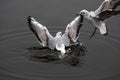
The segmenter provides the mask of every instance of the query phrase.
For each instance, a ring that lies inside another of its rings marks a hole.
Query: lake
[[[55,53],[55,52],[48,49],[44,49],[40,50],[39,48],[41,47],[36,40],[34,35],[30,30],[27,23],[27,18],[28,16],[32,16],[42,24],[46,26],[50,32],[51,34],[55,36],[56,32],[60,31],[64,32],[65,29],[68,23],[69,23],[75,18],[77,13],[82,9],[93,10],[97,9],[103,0],[92,0],[88,2],[88,0],[1,0],[0,3],[0,80],[81,80],[120,80],[120,15],[113,17],[108,21],[106,23],[108,30],[108,34],[107,36],[103,36],[99,34],[98,30],[95,35],[91,40],[89,37],[92,33],[94,29],[94,27],[86,20],[84,20],[84,24],[81,29],[80,32],[81,32],[80,36],[79,41],[84,44],[87,51],[86,50],[86,55],[80,57],[80,62],[81,60],[83,64],[82,64],[75,66],[69,65],[69,63],[60,62],[52,61],[45,61],[36,57],[32,57],[31,55],[37,53],[37,55],[51,52]]]

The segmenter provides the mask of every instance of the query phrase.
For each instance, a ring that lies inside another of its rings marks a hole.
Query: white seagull
[[[52,50],[57,49],[55,50],[61,51],[61,55],[60,53],[59,57],[62,58],[64,57],[66,52],[65,47],[72,45],[70,44],[75,44],[77,41],[79,37],[80,33],[80,29],[82,25],[83,20],[83,16],[81,15],[80,15],[76,17],[72,22],[68,24],[64,33],[63,35],[62,32],[60,32],[56,33],[56,36],[54,37],[50,34],[47,28],[35,20],[33,17],[29,16],[27,19],[29,27],[35,35],[38,41],[43,47],[47,47],[51,49]]]
[[[118,6],[119,4],[120,6],[120,0],[104,0],[98,9],[94,11],[90,11],[90,12],[86,10],[82,10],[77,14],[80,14],[84,16],[95,28],[95,29],[91,36],[89,37],[92,38],[96,31],[96,29],[100,29],[99,30],[102,35],[107,35],[108,32],[105,24],[105,21],[115,15],[120,14],[120,10],[115,10]]]

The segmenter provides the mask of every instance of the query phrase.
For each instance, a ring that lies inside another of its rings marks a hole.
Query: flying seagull
[[[96,29],[100,29],[99,30],[102,35],[107,35],[108,32],[105,24],[105,21],[113,16],[118,15],[116,14],[120,14],[120,10],[115,10],[120,4],[120,0],[104,0],[98,9],[94,11],[90,11],[90,12],[86,10],[82,10],[77,14],[79,15],[80,14],[84,16],[95,28],[94,31],[90,37],[91,38],[92,38],[96,31]]]
[[[65,47],[67,47],[71,45],[71,44],[75,44],[77,41],[79,37],[80,33],[80,29],[82,25],[83,20],[83,16],[81,15],[80,15],[76,17],[72,22],[68,24],[64,33],[63,35],[62,32],[60,32],[56,33],[56,36],[54,37],[49,33],[48,29],[33,18],[34,17],[29,16],[27,19],[29,27],[35,35],[38,41],[43,47],[47,47],[51,49],[52,50],[57,49],[55,50],[61,51],[61,53],[59,57],[61,58],[64,57],[66,52]]]

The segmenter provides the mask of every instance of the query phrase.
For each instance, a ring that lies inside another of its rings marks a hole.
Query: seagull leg
[[[93,32],[90,37],[90,40],[94,35],[95,33],[97,28],[95,27],[94,31]]]

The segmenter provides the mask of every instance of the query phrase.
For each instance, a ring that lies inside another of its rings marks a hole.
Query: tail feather
[[[98,27],[99,30],[102,35],[107,35],[108,33],[107,28],[105,24],[106,23],[101,23],[101,26]]]

